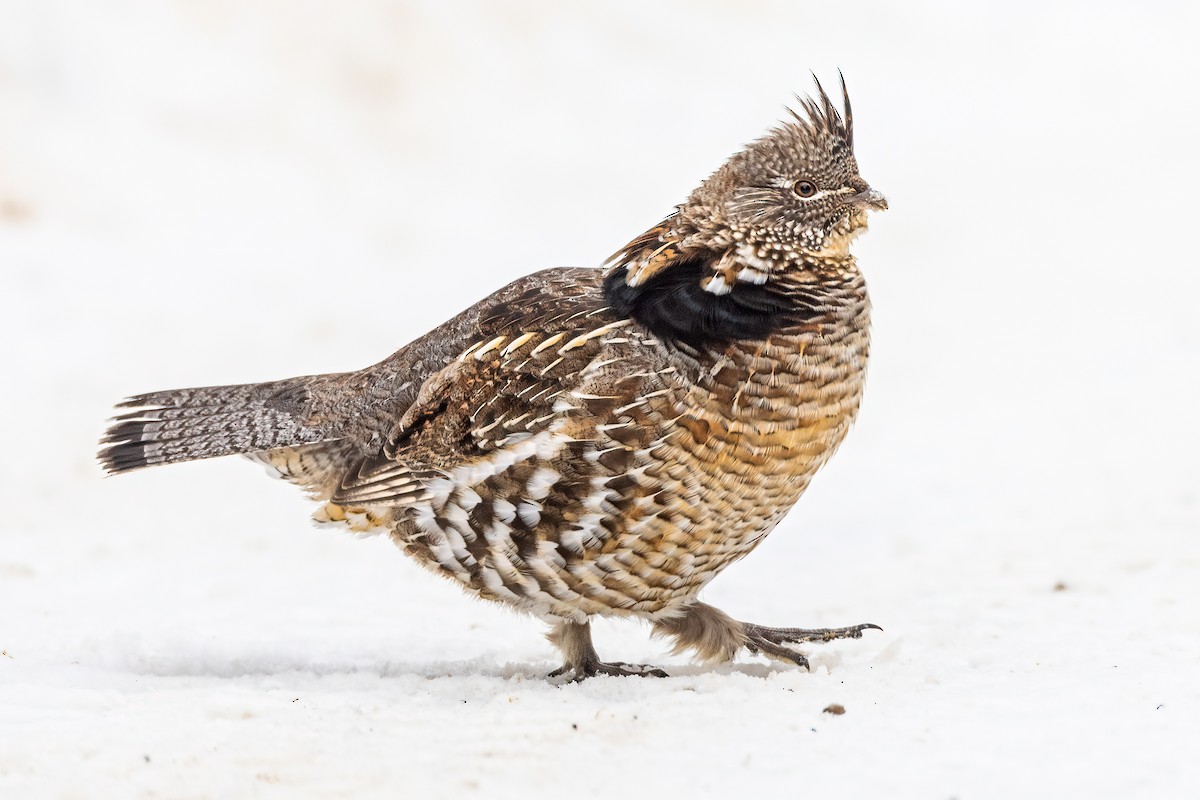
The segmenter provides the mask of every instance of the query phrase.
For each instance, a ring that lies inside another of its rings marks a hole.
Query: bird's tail
[[[320,427],[309,423],[311,404],[310,388],[314,378],[304,377],[266,383],[182,389],[150,393],[129,398],[118,405],[119,410],[102,439],[98,460],[109,475],[149,466],[235,454],[243,454],[323,441],[331,437]]]

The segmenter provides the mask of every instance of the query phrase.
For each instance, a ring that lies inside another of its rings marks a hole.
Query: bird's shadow
[[[422,678],[428,680],[486,678],[516,682],[531,681],[564,685],[571,684],[548,676],[558,665],[551,661],[500,662],[486,657],[461,660],[406,661],[365,657],[340,660],[305,660],[292,654],[258,653],[226,658],[215,652],[162,654],[131,654],[107,663],[108,668],[151,677],[225,679],[300,676],[319,677],[355,676],[381,678]],[[667,663],[662,668],[669,674],[666,680],[713,675],[735,675],[765,679],[790,667],[770,663],[740,662],[714,666],[688,663]],[[611,678],[600,676],[594,680],[630,680],[634,678]]]

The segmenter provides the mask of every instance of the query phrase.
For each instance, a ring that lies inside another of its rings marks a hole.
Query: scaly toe
[[[584,663],[578,666],[566,664],[548,674],[550,678],[569,676],[566,682],[571,683],[578,683],[596,675],[648,677],[665,678],[669,676],[666,672],[651,665],[629,664],[622,662],[597,662]]]
[[[629,664],[621,662],[597,664],[597,673],[618,676],[631,676],[664,678],[669,676],[665,671],[652,665],[636,664]]]
[[[880,626],[868,623],[839,628],[810,629],[796,628],[772,628],[747,623],[743,626],[747,637],[751,639],[761,639],[775,644],[813,642],[824,642],[847,638],[861,638],[863,631],[868,629],[883,630]]]
[[[752,638],[745,646],[752,653],[760,653],[776,660],[785,661],[801,667],[807,670],[811,669],[809,662],[805,654],[764,638]]]

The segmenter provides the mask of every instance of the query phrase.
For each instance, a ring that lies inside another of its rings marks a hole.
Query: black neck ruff
[[[662,339],[682,343],[698,349],[739,340],[761,340],[785,328],[794,326],[814,317],[814,310],[797,303],[797,298],[780,294],[763,285],[736,282],[728,294],[718,295],[705,290],[700,284],[711,272],[708,262],[701,258],[674,263],[641,285],[632,288],[625,281],[627,271],[618,267],[605,277],[604,292],[607,303],[618,315],[631,318]]]

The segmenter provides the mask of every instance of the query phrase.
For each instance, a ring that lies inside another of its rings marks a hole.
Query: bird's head
[[[853,149],[853,119],[843,80],[843,108],[839,111],[817,81],[815,98],[798,98],[801,107],[787,120],[733,156],[697,188],[675,213],[628,244],[610,259],[611,268],[605,279],[605,295],[614,312],[634,319],[666,338],[695,346],[742,339],[758,339],[802,322],[801,304],[812,303],[812,291],[796,287],[851,279],[858,274],[848,246],[866,226],[866,211],[887,209],[887,200],[860,177]]]
[[[698,187],[670,218],[634,241],[613,258],[618,268],[625,268],[625,283],[637,287],[678,262],[706,258],[711,268],[703,277],[705,289],[720,295],[739,281],[760,285],[789,270],[849,258],[849,243],[867,226],[866,211],[887,209],[887,200],[860,177],[853,149],[853,116],[843,80],[843,109],[838,109],[817,81],[815,98],[797,98],[801,108],[788,119],[734,155]]]
[[[697,242],[706,240],[717,249],[731,242],[748,261],[766,260],[784,262],[810,256],[821,258],[846,254],[853,235],[866,226],[866,209],[886,209],[886,200],[860,177],[853,150],[853,117],[843,82],[844,111],[840,112],[817,82],[818,99],[800,98],[801,112],[791,111],[791,118],[739,152],[699,186],[677,212],[683,226],[694,229]]]

